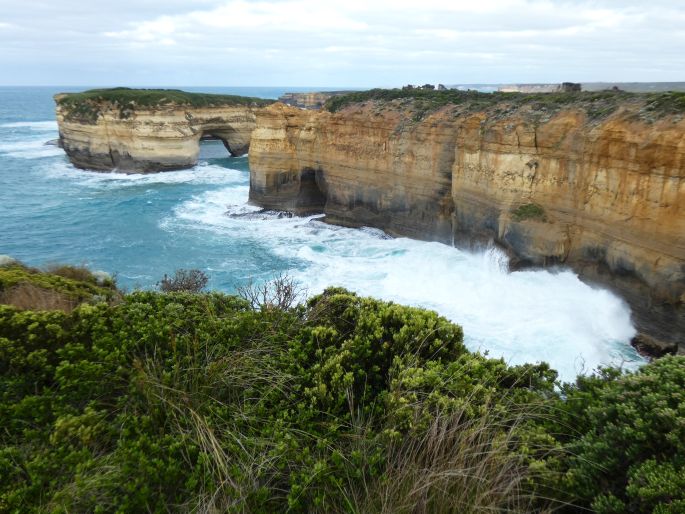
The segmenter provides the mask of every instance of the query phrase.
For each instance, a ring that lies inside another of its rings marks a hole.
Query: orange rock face
[[[493,239],[510,251],[515,265],[570,265],[586,279],[611,286],[631,303],[637,327],[660,339],[681,342],[681,351],[685,350],[685,122],[678,114],[645,115],[645,106],[637,100],[628,101],[612,114],[598,117],[581,106],[535,110],[529,105],[496,104],[484,110],[450,104],[423,118],[404,102],[354,104],[337,113],[304,111],[277,103],[258,112],[250,148],[251,200],[262,206],[299,212],[324,211],[329,221],[354,226],[366,225],[381,228],[392,234],[457,244]]]
[[[100,107],[100,113],[95,120],[74,119],[68,116],[64,108],[57,104],[56,115],[59,126],[61,144],[74,166],[99,171],[117,171],[129,173],[143,173],[182,169],[194,166],[198,160],[201,138],[207,134],[221,139],[231,155],[244,155],[248,150],[252,131],[255,126],[255,111],[260,108],[245,105],[205,107],[180,106],[171,104],[153,107],[138,107],[126,116],[122,116],[120,107],[104,101]]]

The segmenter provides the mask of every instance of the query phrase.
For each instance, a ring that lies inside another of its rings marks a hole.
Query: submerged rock
[[[285,211],[281,211],[266,209],[262,209],[258,211],[242,212],[227,212],[228,217],[235,219],[254,220],[285,219],[294,217],[293,213]]]

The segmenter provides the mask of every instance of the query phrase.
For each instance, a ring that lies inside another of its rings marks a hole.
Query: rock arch
[[[213,127],[203,128],[200,139],[199,138],[198,143],[204,140],[220,140],[226,149],[232,157],[237,157],[245,155],[249,150],[251,131],[248,135],[244,130],[239,130],[229,124],[219,125]]]
[[[100,171],[116,171],[128,173],[149,173],[189,168],[197,164],[202,137],[209,135],[221,140],[231,156],[241,156],[248,152],[251,136],[256,124],[256,112],[261,108],[250,105],[209,106],[192,108],[168,105],[152,108],[138,109],[124,116],[119,109],[103,107],[97,119],[80,119],[65,115],[58,104],[57,114],[61,143],[71,162],[76,167]]]

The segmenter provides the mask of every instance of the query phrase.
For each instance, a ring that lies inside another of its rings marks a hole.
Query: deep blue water
[[[440,244],[389,238],[376,229],[350,229],[326,225],[315,217],[284,219],[269,217],[250,219],[230,216],[256,210],[247,203],[249,175],[247,158],[231,158],[220,143],[204,143],[199,165],[190,170],[150,175],[129,175],[80,171],[71,166],[60,148],[43,144],[57,137],[52,94],[81,88],[0,88],[0,254],[8,254],[30,265],[40,266],[50,263],[86,264],[89,268],[115,273],[119,284],[127,288],[152,288],[161,277],[179,268],[201,268],[210,275],[210,287],[230,292],[249,280],[266,280],[281,271],[292,275],[313,294],[330,285],[341,285],[364,294],[431,308],[463,325],[468,345],[516,363],[547,360],[567,379],[604,363],[627,361],[630,367],[642,361],[627,343],[634,333],[627,305],[610,292],[585,285],[571,272],[530,271],[507,273],[505,257],[495,249],[472,254]],[[186,88],[191,89],[276,98],[287,89],[273,88]]]

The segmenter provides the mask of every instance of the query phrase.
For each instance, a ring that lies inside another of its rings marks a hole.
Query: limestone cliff
[[[326,92],[313,92],[291,93],[285,93],[277,99],[285,104],[306,109],[312,109],[314,110],[321,109],[328,100],[333,97],[348,94],[350,91],[330,91]]]
[[[221,139],[231,155],[244,155],[248,150],[252,131],[255,126],[255,112],[267,102],[261,100],[220,95],[204,95],[177,91],[116,89],[112,90],[96,90],[84,93],[55,95],[61,144],[73,164],[77,167],[102,171],[153,172],[187,168],[196,164],[199,152],[199,142],[202,137],[210,135]]]
[[[257,113],[257,127],[253,134],[250,153],[251,180],[250,199],[258,205],[301,213],[323,211],[329,221],[355,226],[366,225],[382,228],[392,234],[459,244],[493,239],[509,250],[516,265],[570,265],[587,280],[611,286],[631,303],[638,328],[657,338],[681,343],[681,351],[685,350],[685,125],[679,98],[618,95],[614,97],[577,95],[539,98],[506,95],[429,105],[422,99],[367,100],[340,104],[338,112],[310,112],[276,104]]]

